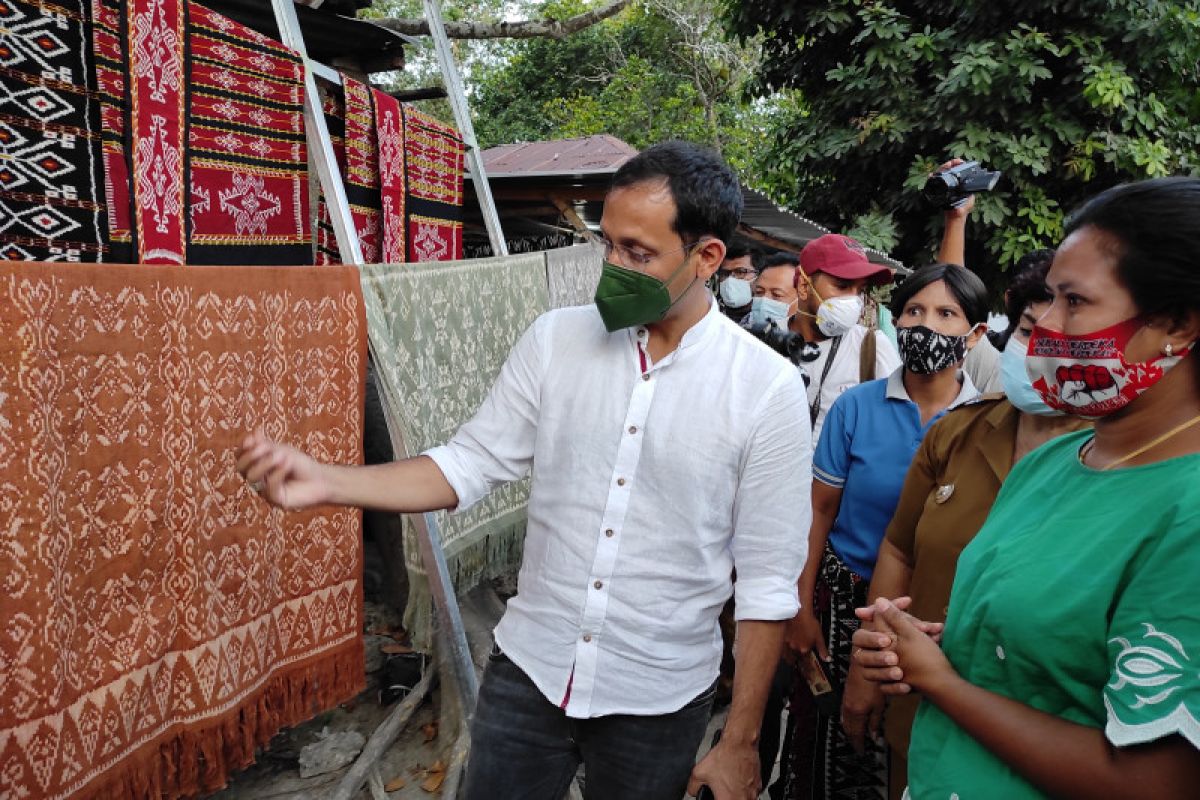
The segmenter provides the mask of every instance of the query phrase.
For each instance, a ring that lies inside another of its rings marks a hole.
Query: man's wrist
[[[320,463],[318,467],[319,480],[323,490],[320,499],[313,505],[335,505],[346,504],[338,499],[345,494],[340,491],[338,484],[339,467],[335,465]]]
[[[722,732],[719,744],[731,748],[746,748],[757,749],[759,739],[760,727],[756,726],[751,730],[746,730],[738,726],[727,724]]]

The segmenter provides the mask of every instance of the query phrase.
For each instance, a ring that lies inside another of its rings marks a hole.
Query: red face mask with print
[[[1125,350],[1130,340],[1145,324],[1136,317],[1090,334],[1073,336],[1035,326],[1030,339],[1025,365],[1034,388],[1049,407],[1067,414],[1089,419],[1101,418],[1123,408],[1156,383],[1190,351],[1190,346],[1169,356],[1161,355],[1149,361],[1130,363],[1125,358]]]

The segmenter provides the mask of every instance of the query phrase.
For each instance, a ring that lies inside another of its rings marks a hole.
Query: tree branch
[[[456,21],[444,23],[448,38],[473,40],[507,38],[512,39],[543,38],[561,39],[596,24],[617,14],[630,5],[631,0],[618,0],[605,6],[562,20],[526,20],[509,22],[483,23]],[[382,18],[368,20],[375,24],[397,33],[412,36],[426,36],[430,34],[428,22],[424,19]]]

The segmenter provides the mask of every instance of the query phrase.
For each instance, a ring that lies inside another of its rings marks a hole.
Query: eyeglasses
[[[601,233],[598,238],[604,249],[604,258],[607,262],[612,260],[612,255],[615,251],[620,258],[620,265],[629,267],[645,268],[656,259],[688,250],[703,242],[703,240],[686,244],[679,248],[663,253],[652,255],[640,253],[625,246],[614,243]]]
[[[720,278],[724,279],[728,277],[732,277],[744,280],[751,280],[757,276],[756,271],[750,267],[741,267],[731,270],[722,270],[718,273]]]

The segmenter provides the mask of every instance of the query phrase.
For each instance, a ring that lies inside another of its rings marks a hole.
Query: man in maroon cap
[[[808,397],[815,441],[818,437],[826,414],[836,398],[847,389],[863,381],[886,377],[901,365],[897,349],[883,333],[870,330],[858,323],[864,309],[864,294],[868,286],[891,283],[894,276],[890,268],[870,262],[863,246],[852,238],[837,234],[827,234],[809,242],[800,253],[799,312],[791,320],[790,329],[803,335],[806,341],[818,343],[821,355],[802,366],[808,375]]]

